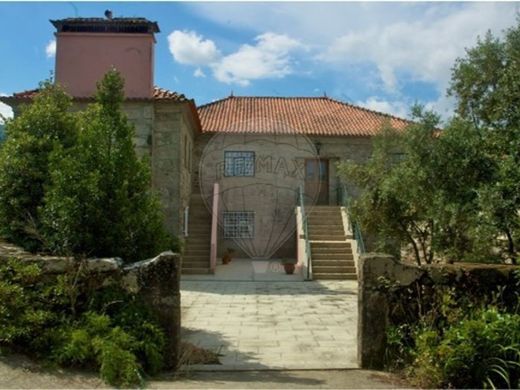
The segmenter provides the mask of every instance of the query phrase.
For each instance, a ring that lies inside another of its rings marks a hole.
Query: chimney
[[[56,56],[55,79],[72,96],[77,98],[90,97],[95,93],[97,83],[107,71],[114,67],[125,77],[125,98],[151,98],[153,93],[154,79],[153,75],[155,34],[160,31],[156,22],[152,22],[144,18],[114,18],[111,10],[106,10],[104,18],[71,18],[59,20],[50,20],[56,29]]]

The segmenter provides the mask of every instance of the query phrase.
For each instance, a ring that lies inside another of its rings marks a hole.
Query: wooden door
[[[308,199],[316,199],[316,204],[321,205],[329,205],[329,159],[306,159],[305,164],[305,192]]]

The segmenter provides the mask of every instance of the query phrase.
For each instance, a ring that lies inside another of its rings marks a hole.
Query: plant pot
[[[283,264],[285,272],[290,275],[294,273],[295,269],[295,264],[291,263],[285,263]]]
[[[231,262],[232,258],[230,254],[227,253],[223,255],[222,260],[222,264],[225,265],[229,264]]]

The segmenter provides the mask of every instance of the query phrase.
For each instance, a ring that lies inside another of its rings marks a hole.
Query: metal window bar
[[[230,151],[225,153],[224,159],[225,165],[224,172],[225,170],[225,176],[254,176],[255,172],[255,152],[238,152]]]
[[[224,212],[223,216],[224,234],[224,238],[254,238],[254,219],[255,213],[251,211],[247,211],[243,212],[239,211],[232,211],[228,212]]]

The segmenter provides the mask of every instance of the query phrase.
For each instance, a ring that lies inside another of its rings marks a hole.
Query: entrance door
[[[316,198],[316,204],[321,205],[329,205],[329,159],[306,159],[305,164],[305,191],[308,199],[312,199]]]

